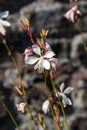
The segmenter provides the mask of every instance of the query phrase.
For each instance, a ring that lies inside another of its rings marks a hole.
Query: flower
[[[38,45],[32,45],[32,48],[35,55],[30,56],[26,60],[25,62],[26,62],[26,64],[32,65],[35,64],[34,69],[36,70],[37,69],[39,70],[39,72],[42,72],[44,69],[49,70],[51,65],[49,60],[56,54],[51,50],[46,51],[45,54],[42,54],[41,48]],[[36,64],[35,63],[36,63]]]
[[[72,103],[71,100],[66,96],[66,94],[70,94],[73,89],[72,87],[68,87],[64,90],[64,83],[62,83],[59,88],[60,88],[60,92],[58,92],[56,96],[58,97],[59,96],[59,97],[62,97],[62,102],[65,106],[67,103],[68,105],[72,105]],[[63,90],[64,90],[64,91]]]
[[[81,13],[78,9],[78,5],[77,4],[69,10],[64,14],[64,17],[74,23],[77,19],[79,15],[80,17]]]
[[[43,111],[46,115],[47,111],[48,113],[50,108],[50,104],[49,100],[47,100],[43,103],[42,108]]]
[[[18,111],[21,111],[23,114],[26,106],[26,103],[22,102],[22,103],[16,105]]]
[[[7,17],[9,13],[9,11],[5,11],[1,14],[0,15],[0,32],[3,36],[4,35],[6,34],[6,30],[5,30],[4,26],[8,27],[12,25],[7,21],[6,20],[2,20]]]

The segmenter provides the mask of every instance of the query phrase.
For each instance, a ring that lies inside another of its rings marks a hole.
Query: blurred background
[[[43,75],[39,74],[31,67],[25,66],[23,58],[23,53],[27,46],[32,46],[29,38],[22,28],[20,24],[20,20],[22,20],[26,17],[30,19],[31,29],[33,35],[34,41],[39,35],[41,29],[49,29],[49,33],[47,37],[47,41],[51,46],[53,50],[56,54],[56,58],[58,58],[58,62],[57,69],[55,73],[55,84],[59,84],[64,81],[66,86],[72,86],[74,89],[70,97],[73,103],[73,106],[68,106],[65,110],[70,130],[87,130],[87,53],[84,49],[82,38],[79,31],[78,24],[76,23],[74,24],[65,19],[63,16],[66,11],[72,7],[68,0],[11,0],[0,0],[0,13],[4,11],[9,10],[10,13],[7,19],[11,24],[11,28],[6,28],[7,32],[6,39],[9,46],[15,58],[18,65],[27,95],[27,99],[31,109],[34,116],[36,116],[38,112],[42,113],[49,130],[53,130],[54,128],[52,118],[50,114],[45,115],[41,110],[42,104],[47,98],[46,92],[44,89]],[[15,118],[20,127],[21,130],[27,130],[27,114],[25,113],[23,114],[17,111],[16,104],[23,100],[16,91],[14,87],[19,83],[17,70],[16,70],[14,65],[11,59],[8,55],[8,53],[4,45],[0,41],[0,99],[4,102]],[[79,8],[81,12],[80,22],[80,26],[83,34],[83,39],[87,45],[87,0],[79,0]],[[8,114],[0,103],[0,130],[16,130],[14,125]],[[63,122],[62,113],[61,115],[61,119]],[[35,127],[32,129],[36,129]]]

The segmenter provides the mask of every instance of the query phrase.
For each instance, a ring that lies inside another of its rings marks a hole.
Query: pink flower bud
[[[78,5],[77,4],[69,10],[64,14],[64,17],[74,23],[78,18],[79,15],[80,17],[81,13],[78,9]]]

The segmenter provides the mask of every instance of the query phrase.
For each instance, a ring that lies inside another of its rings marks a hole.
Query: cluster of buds
[[[74,6],[64,14],[64,17],[70,21],[74,23],[74,21],[75,23],[81,14],[80,10],[78,8],[78,0],[70,0],[71,4],[73,2],[75,2]]]

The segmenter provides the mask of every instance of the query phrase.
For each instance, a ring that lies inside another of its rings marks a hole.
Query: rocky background
[[[27,99],[34,115],[37,115],[38,112],[41,112],[43,114],[45,121],[48,126],[49,130],[53,130],[54,128],[53,122],[50,114],[44,115],[41,109],[42,104],[47,97],[46,93],[44,89],[43,75],[39,75],[29,67],[26,67],[24,63],[22,53],[24,52],[25,48],[31,45],[31,43],[27,35],[22,28],[20,24],[20,20],[24,19],[24,17],[30,18],[31,28],[34,39],[38,36],[41,29],[49,29],[49,33],[47,39],[48,43],[52,46],[52,48],[56,54],[56,56],[58,59],[58,63],[57,70],[55,74],[55,83],[58,84],[64,81],[66,85],[73,86],[74,90],[71,95],[71,98],[73,102],[73,107],[70,106],[65,109],[68,121],[69,127],[70,125],[70,130],[87,130],[87,59],[87,54],[84,50],[82,39],[79,31],[78,24],[73,24],[65,19],[63,15],[71,6],[68,0],[14,0],[16,1],[10,0],[0,0],[0,12],[2,11],[9,10],[10,12],[8,19],[11,24],[11,28],[7,28],[7,37],[6,35],[7,42],[11,50],[15,57],[22,77],[26,91],[27,95]],[[7,51],[2,43],[0,43],[0,97],[5,103],[14,116],[19,125],[21,130],[27,130],[27,117],[26,113],[22,114],[16,110],[16,104],[22,100],[17,93],[13,87],[18,83],[18,76],[17,71],[7,53]],[[87,40],[87,0],[79,0],[79,8],[82,14],[80,18],[81,18],[80,24],[83,34],[83,38],[86,44]],[[10,118],[8,114],[0,104],[0,130],[15,130],[15,127]],[[62,119],[62,115],[61,113],[61,121]],[[35,129],[37,128],[32,128]]]

